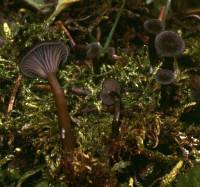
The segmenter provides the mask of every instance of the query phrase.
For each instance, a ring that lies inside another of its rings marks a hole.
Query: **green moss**
[[[155,80],[154,74],[149,74],[148,69],[149,63],[146,46],[140,47],[131,55],[125,55],[119,45],[118,52],[121,57],[114,65],[108,65],[105,61],[100,70],[100,74],[94,74],[91,62],[76,65],[74,61],[74,53],[71,54],[70,59],[66,63],[61,65],[61,69],[58,73],[58,78],[64,90],[67,99],[71,117],[74,124],[74,129],[77,135],[80,149],[84,152],[88,154],[91,162],[97,165],[102,162],[106,167],[101,167],[95,170],[91,169],[90,165],[85,164],[83,168],[89,170],[88,174],[84,173],[87,179],[86,185],[90,183],[92,179],[93,172],[99,173],[104,172],[103,168],[107,167],[107,163],[111,164],[109,174],[113,175],[114,181],[118,176],[119,183],[126,185],[137,176],[141,185],[147,186],[163,176],[167,176],[171,167],[177,162],[177,158],[184,158],[185,154],[195,163],[199,161],[199,147],[195,141],[199,141],[200,137],[198,134],[192,140],[189,128],[190,124],[183,124],[179,119],[183,111],[191,102],[189,90],[187,84],[188,72],[180,73],[175,84],[181,93],[181,97],[180,104],[165,111],[160,110],[159,106],[160,92],[160,86]],[[46,165],[39,173],[38,181],[48,181],[51,185],[58,184],[63,180],[60,162],[61,158],[60,154],[61,150],[57,117],[57,113],[53,97],[51,92],[47,90],[38,90],[33,87],[38,83],[46,85],[48,81],[37,79],[32,79],[24,78],[17,94],[13,110],[10,114],[6,114],[6,109],[14,82],[19,72],[18,64],[21,58],[29,48],[40,42],[55,40],[61,40],[68,44],[68,40],[62,31],[55,24],[48,27],[38,18],[34,18],[32,13],[28,12],[25,14],[31,20],[16,17],[10,26],[11,38],[5,35],[6,43],[0,50],[0,147],[3,151],[0,152],[0,185],[15,186],[19,181],[23,179],[24,173],[31,171],[41,165]],[[113,78],[120,82],[122,89],[121,99],[124,112],[129,111],[130,115],[126,115],[122,118],[119,138],[113,141],[110,139],[113,113],[106,111],[106,107],[102,105],[99,95],[103,81],[107,78]],[[187,48],[186,53],[189,53],[197,62],[199,59],[199,42],[195,38],[186,40]],[[82,87],[90,92],[86,97],[80,97],[71,93],[69,90],[74,85]],[[120,166],[121,163],[128,163],[128,165],[122,166],[122,170],[117,170],[111,171],[112,166]],[[87,35],[82,33],[77,33],[77,42],[81,38],[87,40]],[[8,171],[9,162],[14,168],[14,173]],[[19,160],[23,162],[21,167],[12,163],[18,163]],[[0,25],[1,33],[5,34],[3,25]],[[94,109],[91,111],[80,113],[85,109]],[[184,165],[188,162],[183,159]],[[150,167],[151,172],[147,172]],[[6,157],[10,157],[5,161]],[[33,175],[33,180],[36,180]]]

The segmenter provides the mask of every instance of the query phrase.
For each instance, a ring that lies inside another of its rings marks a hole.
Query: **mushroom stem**
[[[171,70],[174,71],[174,57],[166,57],[165,56],[164,61],[162,65],[162,68],[165,69]]]
[[[112,138],[117,138],[119,134],[119,130],[121,122],[120,119],[120,103],[118,102],[116,102],[114,108],[115,112],[114,110],[114,115],[112,123]]]
[[[119,130],[121,122],[120,120],[121,112],[121,100],[119,95],[115,93],[111,93],[111,94],[114,98],[115,99],[114,110],[114,114],[112,124],[112,138],[117,138],[119,134]]]
[[[151,35],[150,35],[149,39],[148,52],[150,63],[150,67],[151,65],[154,69],[155,67],[156,66],[157,66],[159,62],[158,63],[158,58],[155,48],[154,44],[155,36]]]
[[[173,90],[174,85],[170,84],[171,85],[161,85],[161,90],[160,107],[163,108],[167,108],[173,105],[173,98],[174,90],[173,92],[174,88]],[[162,66],[163,69],[166,69],[174,71],[174,57],[165,57]]]
[[[71,120],[68,112],[67,105],[63,89],[61,87],[56,77],[55,73],[48,73],[48,80],[51,87],[55,100],[58,112],[58,116],[60,132],[63,146],[64,154],[65,155],[68,153],[72,153],[75,147],[75,139],[73,135],[73,133],[71,129]]]

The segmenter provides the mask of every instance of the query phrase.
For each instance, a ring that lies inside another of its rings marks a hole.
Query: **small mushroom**
[[[102,89],[100,95],[100,97],[104,105],[105,104],[106,106],[110,106],[114,105],[115,101],[114,96],[113,98],[113,94],[117,95],[119,96],[121,92],[121,88],[119,84],[116,80],[112,79],[105,79],[102,85]]]
[[[161,84],[165,85],[170,84],[174,81],[176,77],[175,73],[171,70],[165,69],[159,69],[156,74],[156,81]]]
[[[107,52],[109,58],[111,59],[115,59],[117,57],[115,48],[113,47],[108,47]]]
[[[102,50],[102,47],[100,43],[98,42],[92,42],[94,43],[89,43],[86,47],[86,54],[87,58],[91,59],[93,64],[93,69],[95,74],[99,74],[100,72],[100,68],[102,63],[100,58]]]
[[[163,31],[158,34],[155,39],[155,47],[158,54],[163,57],[174,57],[180,54],[184,51],[185,47],[185,44],[181,37],[179,35],[172,31]]]
[[[61,87],[56,77],[56,73],[59,65],[62,61],[66,61],[67,57],[68,57],[69,51],[67,47],[64,43],[60,42],[44,42],[34,47],[25,55],[21,61],[20,66],[21,71],[25,76],[33,78],[36,77],[47,79],[49,83],[54,96],[58,112],[58,116],[60,132],[63,147],[65,170],[66,170],[70,158],[68,156],[72,154],[75,147],[75,137],[71,128],[71,120],[68,112],[67,105],[63,89]]]
[[[144,22],[144,28],[147,33],[148,33],[149,37],[148,48],[148,52],[150,63],[150,68],[152,68],[158,64],[158,59],[157,54],[156,52],[154,43],[156,34],[157,34],[165,29],[165,26],[163,22],[158,19],[149,19]]]
[[[100,95],[100,97],[104,105],[105,104],[107,106],[114,106],[114,115],[112,123],[112,138],[116,138],[118,136],[119,132],[119,128],[121,121],[120,123],[121,107],[121,97],[120,99],[121,88],[119,84],[116,80],[112,79],[105,79],[102,85],[102,89]]]
[[[172,72],[167,76],[169,79],[169,81],[166,81],[168,85],[174,81],[175,77],[173,76],[174,68],[174,59],[176,56],[181,54],[185,48],[185,44],[181,37],[177,34],[175,32],[169,31],[162,31],[156,36],[155,41],[155,46],[157,54],[164,58],[164,61],[161,67],[163,69],[167,69],[164,71],[167,72],[166,70],[171,70]],[[173,95],[174,85],[171,85],[167,86],[162,84],[161,87],[161,96],[160,101],[161,107],[166,108],[171,105],[168,103],[173,103]],[[167,75],[167,73],[164,74]]]
[[[174,57],[181,54],[184,50],[185,48],[185,44],[181,37],[179,35],[172,31],[163,31],[158,34],[155,39],[155,46],[157,54],[165,58],[163,63],[162,68],[167,69],[173,70],[174,69],[173,65],[174,61]]]
[[[91,59],[99,58],[101,54],[102,47],[100,43],[98,42],[92,42],[94,43],[89,43],[86,47],[86,51],[87,49],[86,53],[87,57]]]
[[[163,22],[158,19],[148,19],[150,20],[146,20],[144,23],[144,28],[146,32],[155,36],[157,34],[165,29],[165,26]]]

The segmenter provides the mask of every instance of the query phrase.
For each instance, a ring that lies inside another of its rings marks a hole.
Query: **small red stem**
[[[165,13],[165,6],[162,6],[160,10],[160,13],[158,19],[161,21],[163,21]]]
[[[74,48],[76,46],[76,42],[75,42],[67,28],[66,28],[62,22],[63,21],[58,21],[57,23],[65,33],[69,39],[72,47]]]

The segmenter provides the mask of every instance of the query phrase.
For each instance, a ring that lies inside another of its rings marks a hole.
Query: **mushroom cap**
[[[176,74],[171,70],[165,69],[159,69],[156,74],[156,77],[155,78],[157,82],[164,85],[171,84],[175,79],[176,78]]]
[[[149,33],[150,34],[156,35],[158,33],[164,30],[165,28],[165,26],[163,22],[158,19],[149,19],[148,21],[147,19],[144,23],[144,27],[145,31]]]
[[[113,93],[117,95],[120,95],[121,91],[121,88],[118,82],[114,79],[105,79],[102,85],[102,89],[100,95],[101,101],[102,99],[103,104],[110,106],[110,105],[114,105],[115,101],[115,99],[112,95]]]
[[[56,72],[58,67],[61,62],[66,60],[68,56],[69,52],[68,48],[67,47],[64,43],[60,42],[45,42],[40,44],[39,44],[34,47],[30,50],[26,54],[21,61],[20,65],[20,69],[23,74],[29,77],[37,77],[46,78],[49,72],[50,73],[54,73]]]
[[[157,54],[164,57],[173,57],[182,53],[185,48],[185,44],[183,40],[179,35],[172,31],[162,31],[164,32],[160,32],[157,36],[156,34],[155,42],[155,46]]]
[[[86,53],[87,57],[91,59],[98,58],[100,56],[102,48],[101,44],[98,42],[95,42],[88,44],[86,47],[87,52]]]
[[[113,57],[116,53],[116,51],[114,47],[108,47],[107,52],[109,58],[112,59]]]

